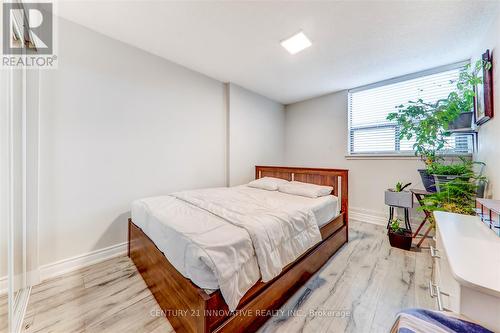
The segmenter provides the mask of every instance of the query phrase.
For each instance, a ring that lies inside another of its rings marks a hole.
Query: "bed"
[[[160,197],[138,200],[132,204],[132,217],[129,221],[129,254],[168,319],[177,332],[243,332],[254,331],[259,327],[306,281],[348,240],[347,222],[348,200],[348,171],[341,169],[328,169],[256,166],[256,178],[272,177],[334,187],[331,195],[313,199],[272,191],[260,190],[242,186],[232,189],[236,199],[243,198],[250,200],[255,197],[259,200],[256,204],[266,203],[266,209],[276,207],[276,213],[283,206],[301,209],[311,213],[319,231],[320,240],[291,261],[277,274],[273,275],[264,282],[264,277],[259,270],[259,259],[262,267],[262,254],[244,229],[233,226],[217,216],[179,200],[183,197]],[[211,257],[237,255],[233,260],[241,263],[235,274],[239,276],[235,281],[245,281],[247,287],[239,289],[239,283],[226,284],[220,273],[216,274],[210,260],[201,260],[205,252],[214,253]],[[205,244],[202,250],[198,248],[199,243]],[[170,223],[161,223],[167,219]]]

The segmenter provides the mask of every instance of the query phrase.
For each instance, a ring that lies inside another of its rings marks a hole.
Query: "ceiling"
[[[328,93],[358,86],[409,73],[467,59],[481,40],[481,36],[491,23],[500,7],[500,1],[369,1],[293,2],[272,1],[264,2],[235,2],[110,1],[59,1],[59,15],[108,36],[127,43],[224,82],[232,82],[284,104],[288,104]],[[311,47],[295,55],[291,55],[278,43],[301,29],[313,43]]]

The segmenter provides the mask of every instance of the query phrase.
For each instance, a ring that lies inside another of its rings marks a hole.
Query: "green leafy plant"
[[[431,163],[427,168],[428,173],[433,174],[442,179],[439,183],[440,191],[427,196],[424,202],[424,206],[420,209],[428,211],[445,211],[468,215],[475,215],[475,200],[478,188],[478,184],[486,179],[482,174],[474,171],[474,166],[479,165],[484,165],[484,163],[470,160],[460,157],[461,163],[446,164],[435,162]]]
[[[480,173],[474,172],[474,166],[479,164],[484,165],[484,163],[467,160],[462,158],[462,162],[457,164],[444,165],[439,163],[434,163],[428,168],[428,172],[438,175],[451,176],[455,176],[450,179],[439,183],[440,191],[427,196],[424,202],[423,210],[431,211],[445,211],[469,215],[475,215],[475,200],[477,193],[479,183],[487,179]]]
[[[410,101],[405,105],[396,106],[397,111],[391,113],[386,117],[390,121],[394,121],[397,123],[400,139],[415,140],[413,147],[416,155],[421,157],[428,166],[438,160],[438,152],[444,149],[447,144],[446,138],[450,136],[448,129],[450,123],[457,119],[462,112],[469,112],[473,110],[474,105],[475,87],[482,82],[482,76],[478,75],[483,68],[489,69],[492,65],[488,62],[482,61],[478,61],[474,66],[468,65],[462,70],[456,83],[456,90],[450,93],[447,98],[439,100],[435,102],[427,102],[421,99],[414,101]]]
[[[391,220],[390,225],[390,230],[395,233],[402,234],[404,233],[405,229],[401,228],[401,226],[400,226],[402,221],[400,219],[396,218],[396,219]]]
[[[474,176],[470,179],[466,179],[459,177],[441,185],[441,191],[432,194],[426,197],[424,201],[424,205],[421,209],[432,212],[433,211],[444,211],[468,215],[475,215],[475,200],[477,188],[477,180]]]
[[[427,166],[427,173],[435,175],[452,175],[450,176],[456,175],[472,177],[474,176],[474,165],[484,165],[484,163],[470,160],[463,157],[459,157],[461,162],[457,163],[446,164],[438,162],[434,162]]]
[[[396,183],[396,185],[394,189],[394,192],[401,192],[406,188],[412,184],[413,183],[407,183],[403,185],[401,182],[397,182],[399,183]]]

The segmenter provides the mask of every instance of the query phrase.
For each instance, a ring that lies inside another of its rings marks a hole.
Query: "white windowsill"
[[[345,158],[349,160],[366,160],[370,159],[371,160],[418,160],[421,158],[414,155],[404,155],[384,154],[358,154],[354,155],[345,155]]]
[[[412,154],[355,154],[351,155],[346,153],[345,158],[348,160],[420,160],[421,158]],[[456,157],[460,156],[465,157],[472,157],[472,154],[447,154],[441,156],[445,158],[450,157]]]

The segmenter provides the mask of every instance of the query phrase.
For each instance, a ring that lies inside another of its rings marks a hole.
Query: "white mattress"
[[[161,196],[137,200],[132,203],[131,213],[133,222],[147,235],[164,254],[172,265],[183,275],[201,288],[208,289],[218,289],[218,282],[213,272],[206,263],[207,257],[200,245],[213,249],[224,255],[224,249],[227,245],[228,240],[237,244],[251,242],[250,236],[245,229],[237,227],[208,212],[170,196]],[[339,214],[339,208],[338,198],[332,195],[318,198],[310,198],[282,193],[277,191],[268,191],[244,186],[253,195],[262,196],[274,206],[289,205],[312,210],[320,227]],[[250,280],[257,282],[261,276],[254,251],[243,254],[246,260],[242,268]],[[253,249],[252,246],[241,246],[237,247]],[[225,243],[224,248],[219,245]]]

